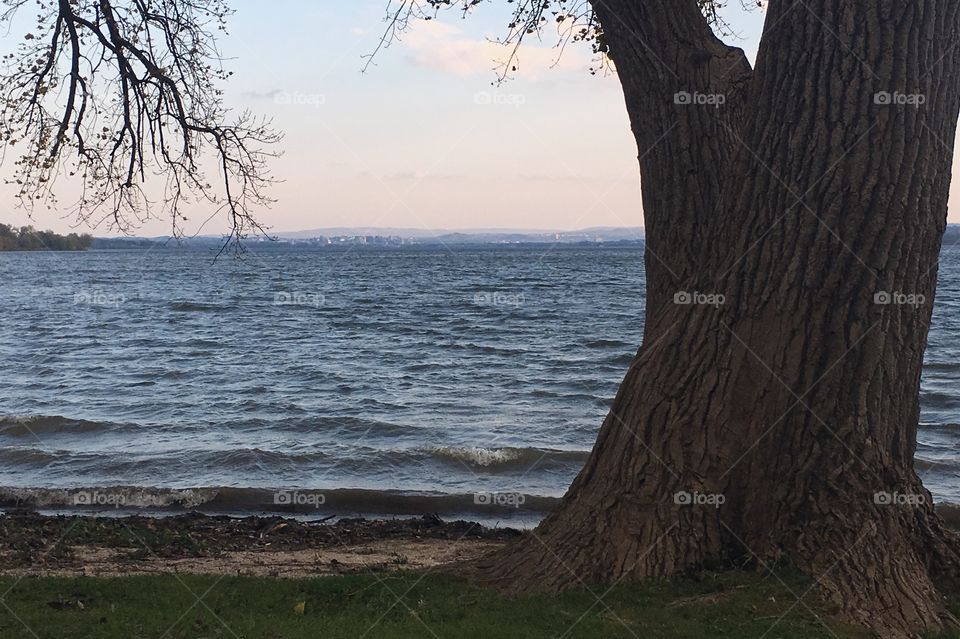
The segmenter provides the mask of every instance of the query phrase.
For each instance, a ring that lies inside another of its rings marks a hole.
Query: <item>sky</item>
[[[428,229],[500,228],[570,230],[595,226],[643,226],[636,148],[616,75],[590,75],[592,55],[586,46],[568,47],[560,57],[552,37],[521,49],[518,70],[507,82],[495,87],[497,60],[503,60],[508,50],[490,40],[504,35],[511,5],[502,0],[481,3],[466,21],[454,10],[434,21],[418,23],[394,45],[381,51],[364,74],[365,56],[375,50],[384,26],[386,0],[234,0],[230,31],[220,42],[234,76],[224,88],[226,105],[267,115],[286,136],[279,146],[284,155],[272,163],[273,174],[282,181],[270,190],[278,202],[258,216],[274,232],[330,227],[408,227]],[[764,12],[745,12],[733,1],[725,14],[739,36],[725,39],[755,58]],[[70,210],[36,211],[32,220],[15,208],[9,189],[0,193],[10,204],[1,220],[64,232],[75,228]],[[220,233],[228,221],[215,218],[199,229],[199,216],[186,226],[188,233]],[[161,218],[142,225],[137,235],[167,234],[170,222]],[[103,225],[93,231],[95,235],[114,235]],[[0,166],[0,177],[9,177],[10,167]]]

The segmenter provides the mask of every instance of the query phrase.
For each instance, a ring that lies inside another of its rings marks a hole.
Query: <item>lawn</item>
[[[788,638],[869,637],[869,633],[840,624],[806,579],[796,574],[762,575],[754,573],[730,572],[706,575],[697,580],[674,580],[613,588],[607,592],[580,590],[557,596],[532,596],[508,599],[493,591],[434,574],[388,573],[287,580],[269,578],[159,575],[116,578],[0,578],[0,637],[50,638],[183,639],[218,638],[268,639],[331,638],[447,638],[466,639],[556,637],[637,638]]]

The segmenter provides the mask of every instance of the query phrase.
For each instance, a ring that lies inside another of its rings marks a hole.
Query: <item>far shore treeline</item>
[[[88,234],[71,233],[67,235],[58,234],[51,231],[39,231],[30,226],[24,226],[17,228],[7,224],[0,223],[0,251],[22,251],[41,250],[76,251],[89,249],[93,243],[94,237]]]
[[[626,235],[615,228],[608,238],[595,234],[589,237],[586,231],[566,232],[562,238],[553,233],[536,232],[493,233],[484,231],[447,233],[436,236],[409,237],[369,235],[317,236],[306,236],[304,232],[273,238],[260,237],[244,240],[245,247],[263,249],[297,249],[302,250],[320,248],[391,248],[426,247],[440,245],[445,247],[458,246],[466,248],[491,245],[500,248],[517,248],[540,245],[565,246],[573,248],[604,247],[624,247],[643,244],[642,232],[632,228],[632,235]],[[0,251],[44,251],[129,250],[167,248],[222,249],[225,238],[220,236],[198,236],[178,239],[167,236],[159,237],[95,237],[88,233],[63,235],[50,231],[39,231],[31,226],[16,227],[9,224],[0,223]],[[947,224],[942,240],[942,249],[960,246],[960,224]]]

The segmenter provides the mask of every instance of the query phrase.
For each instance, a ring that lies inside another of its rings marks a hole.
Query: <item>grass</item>
[[[530,596],[512,599],[447,577],[409,573],[372,574],[282,581],[270,578],[160,575],[117,578],[0,578],[0,637],[79,639],[181,639],[222,638],[244,639],[427,638],[431,637],[465,639],[557,637],[582,638],[705,638],[728,637],[739,639],[866,638],[870,633],[841,624],[803,577],[788,572],[776,576],[731,572],[706,575],[697,580],[679,580],[615,587],[603,596],[601,604],[587,589],[555,596]]]

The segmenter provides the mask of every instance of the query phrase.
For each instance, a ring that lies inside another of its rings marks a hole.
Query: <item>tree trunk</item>
[[[714,37],[693,0],[594,0],[594,6],[618,70],[639,149],[647,244],[647,314],[644,340],[605,419],[591,455],[557,510],[520,542],[476,565],[479,577],[511,590],[550,589],[682,573],[739,559],[791,561],[809,574],[848,615],[890,637],[908,636],[952,622],[937,587],[958,574],[957,540],[944,527],[914,469],[920,375],[936,281],[959,110],[960,3],[937,0],[772,0],[756,68]]]

